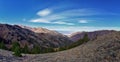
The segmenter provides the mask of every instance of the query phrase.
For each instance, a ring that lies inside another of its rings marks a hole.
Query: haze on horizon
[[[120,6],[120,1],[118,0],[0,0],[0,23],[15,24],[28,26],[35,27],[42,27],[47,28],[52,30],[56,30],[60,32],[65,34],[73,32],[82,31],[87,31],[104,30],[120,30]]]

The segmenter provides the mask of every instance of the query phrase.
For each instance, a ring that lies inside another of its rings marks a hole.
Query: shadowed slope
[[[39,45],[41,47],[47,47],[45,48],[50,47],[54,47],[52,48],[57,47],[68,45],[73,42],[71,40],[70,41],[68,37],[57,32],[42,28],[42,30],[38,29],[37,31],[41,31],[41,33],[37,33],[31,30],[26,28],[22,28],[21,26],[15,25],[1,24],[0,25],[0,41],[4,41],[4,42],[9,48],[11,46],[12,42],[16,42],[15,41],[19,42],[21,47],[23,47],[26,43],[30,48],[33,47],[35,45]],[[44,31],[45,32],[42,31],[43,29]]]

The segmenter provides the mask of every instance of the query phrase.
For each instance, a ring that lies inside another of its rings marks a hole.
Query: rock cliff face
[[[49,29],[40,28],[36,28],[22,27],[18,25],[12,25],[4,24],[0,24],[0,41],[4,41],[4,42],[8,47],[11,46],[12,42],[16,41],[20,43],[21,47],[22,47],[26,44],[30,47],[32,47],[34,45],[39,45],[41,47],[47,47],[45,48],[50,47],[58,47],[68,45],[73,42],[71,40],[70,41],[68,37],[59,33],[55,31],[47,30]]]
[[[99,36],[94,40],[92,42],[92,40],[77,47],[72,49],[59,52],[54,53],[40,54],[35,55],[31,54],[32,55],[28,54],[27,54],[20,58],[12,56],[11,53],[12,52],[5,51],[7,54],[7,55],[1,52],[5,52],[3,51],[5,50],[0,50],[0,60],[3,62],[119,62],[120,60],[120,32],[114,32],[116,31],[112,32],[111,32],[107,34],[100,36]]]

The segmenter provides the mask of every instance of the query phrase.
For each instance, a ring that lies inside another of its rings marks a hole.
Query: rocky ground
[[[102,36],[97,37],[97,39],[93,41],[90,41],[81,45],[77,47],[72,49],[59,52],[52,53],[42,54],[35,54],[37,55],[29,54],[23,55],[23,57],[16,57],[11,54],[13,53],[8,51],[2,50],[0,50],[0,62],[119,62],[120,60],[120,32],[113,32],[109,34],[106,34]]]

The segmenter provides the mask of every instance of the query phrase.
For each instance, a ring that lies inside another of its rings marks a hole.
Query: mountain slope
[[[70,40],[77,41],[80,39],[82,39],[85,34],[87,34],[90,40],[94,40],[94,39],[98,37],[96,36],[101,36],[112,32],[116,32],[113,30],[103,30],[99,31],[89,32],[80,32],[72,33],[69,37],[72,39]]]
[[[18,25],[21,27],[25,29],[31,30],[32,31],[38,34],[40,38],[45,38],[43,39],[48,40],[48,42],[52,41],[52,43],[57,44],[52,46],[55,47],[57,47],[57,45],[61,46],[63,45],[67,45],[68,43],[68,45],[72,43],[72,41],[70,40],[71,39],[66,36],[56,31],[45,29],[47,28],[34,28],[26,26]],[[51,43],[50,42],[50,44],[51,44]]]
[[[38,55],[33,56],[37,58],[35,59],[31,59],[36,62],[36,61],[41,62],[39,61],[43,62],[41,61],[45,62],[49,61],[50,62],[119,62],[120,60],[120,32],[112,32],[105,35],[101,36],[100,37],[99,35],[97,39],[93,41],[89,41],[89,42],[79,46],[80,47],[78,47],[65,51],[51,54],[39,55]],[[43,59],[47,59],[48,60],[43,60]],[[41,55],[42,57],[42,58],[40,57]],[[39,59],[41,60],[38,60]]]
[[[42,28],[43,30],[47,30],[47,31],[41,31],[41,33],[37,33],[29,29],[21,27],[22,26],[15,25],[1,24],[0,25],[0,41],[4,41],[5,45],[6,43],[8,47],[10,47],[12,43],[12,42],[17,41],[20,43],[21,47],[23,47],[26,43],[29,47],[33,47],[35,45],[39,45],[41,47],[47,47],[45,48],[50,47],[58,47],[68,45],[72,42],[71,39],[70,41],[68,37],[61,34],[57,32],[54,33],[56,33],[57,34],[53,34],[54,32],[54,31],[52,31]],[[40,31],[39,29],[38,31]],[[48,30],[49,32],[47,32]]]
[[[53,53],[41,54],[33,55],[27,54],[23,57],[19,58],[19,59],[9,55],[11,57],[6,57],[5,55],[6,59],[10,58],[13,59],[16,59],[12,61],[15,62],[15,61],[22,62],[119,62],[120,60],[120,32],[112,32],[105,35],[99,36],[98,35],[97,39],[93,40],[95,41],[90,41],[79,46],[75,48],[69,50]],[[3,57],[5,60],[4,55],[2,58],[2,55],[1,54],[2,59]],[[6,62],[8,60],[4,61]],[[10,61],[9,59],[8,61]]]

